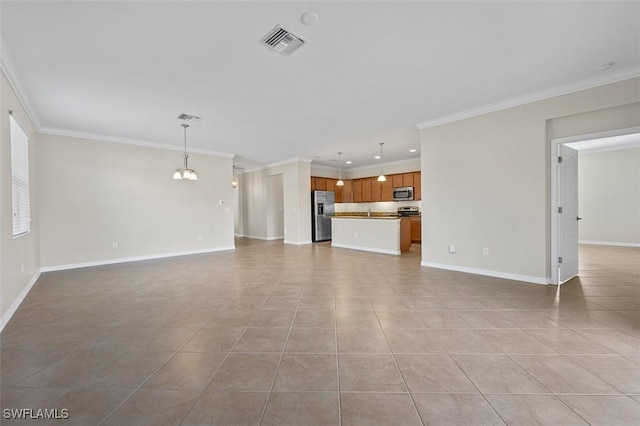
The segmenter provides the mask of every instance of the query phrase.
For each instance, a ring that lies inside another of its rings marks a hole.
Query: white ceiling
[[[189,147],[237,154],[236,165],[263,165],[297,157],[335,165],[338,151],[356,167],[375,163],[380,141],[384,143],[384,162],[419,157],[419,132],[415,124],[491,104],[608,75],[635,73],[640,65],[640,2],[380,2],[276,2],[160,1],[14,2],[2,0],[0,18],[5,70],[9,67],[43,132],[98,135],[181,146],[183,133],[176,116],[182,112],[204,117],[189,130]],[[310,40],[307,45],[286,58],[257,43],[278,23]],[[309,27],[300,22],[302,13],[316,11],[320,22]],[[594,68],[606,62],[615,62],[613,69],[599,73]]]

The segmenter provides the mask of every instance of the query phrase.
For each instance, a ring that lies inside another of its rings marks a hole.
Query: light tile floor
[[[581,277],[558,288],[420,267],[419,245],[401,257],[334,249],[325,243],[306,246],[238,239],[236,251],[98,267],[43,274],[1,335],[1,408],[68,408],[70,419],[52,424],[165,425],[252,425],[543,424],[552,425],[595,424],[640,425],[640,249],[587,246],[581,247]],[[2,424],[48,424],[44,420],[14,422],[2,419]]]

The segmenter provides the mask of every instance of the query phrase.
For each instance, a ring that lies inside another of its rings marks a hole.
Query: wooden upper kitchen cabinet
[[[343,180],[344,184],[342,192],[342,201],[340,202],[349,203],[353,202],[353,182],[350,180]]]
[[[371,187],[371,201],[376,202],[382,201],[381,192],[381,182],[377,182],[377,178],[372,178]]]
[[[395,188],[403,187],[403,175],[401,174],[393,174],[395,175],[391,175],[390,177],[392,181],[392,187]],[[388,179],[389,181],[389,176]]]
[[[345,201],[343,201],[344,195],[344,187],[342,186],[337,186],[336,184],[334,191],[334,199],[335,203],[341,203]]]
[[[382,182],[381,183],[381,201],[393,201],[393,185],[392,178],[388,177],[386,181]]]
[[[362,202],[371,202],[372,200],[372,178],[363,178],[362,180],[361,178],[362,186]]]
[[[402,175],[403,183],[402,187],[413,187],[414,185],[414,173],[406,173]]]
[[[393,201],[393,188],[409,186],[414,188],[414,200],[421,200],[421,172],[409,172],[411,173],[390,174],[386,175],[387,179],[385,182],[377,182],[377,176],[348,180],[350,179],[344,179],[344,187],[336,187],[337,179],[311,176],[311,190],[333,191],[335,194],[335,202],[340,203],[376,202],[383,201]]]
[[[354,179],[352,182],[353,195],[352,200],[353,198],[353,202],[361,202],[363,201],[362,196],[362,180],[360,179]]]
[[[421,200],[421,172],[415,172],[413,173],[414,177],[414,184],[413,182],[414,190],[414,200]]]
[[[316,177],[316,188],[314,189],[323,191],[327,190],[326,183],[326,178]]]

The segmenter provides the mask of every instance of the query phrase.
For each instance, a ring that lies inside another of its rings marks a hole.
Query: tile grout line
[[[147,377],[138,388],[134,389],[127,398],[126,398],[106,416],[104,418],[99,424],[100,425],[104,424],[109,418],[129,401],[150,379],[154,377],[157,372],[165,366],[200,332],[207,327],[204,325],[199,328],[190,339],[187,340],[178,350]],[[206,388],[206,384],[202,392],[200,392],[191,405],[180,422],[181,423],[200,397]],[[229,351],[223,360],[213,373],[207,384],[211,381],[213,377],[224,361],[228,356],[230,352]],[[223,310],[234,298],[231,298],[223,307],[217,310]],[[122,353],[125,353],[140,342],[138,341],[131,346]],[[236,344],[244,332],[244,330],[236,341]]]
[[[341,391],[340,368],[340,364],[338,336],[337,311],[337,306],[335,284],[333,287],[333,297],[334,307],[333,311],[334,325],[335,346],[336,366],[338,398],[338,425],[342,426],[342,409],[341,405],[342,403],[341,398],[342,394]]]
[[[302,292],[297,303],[295,312],[293,320],[291,322],[288,333],[283,346],[278,363],[275,370],[274,376],[272,381],[271,386],[268,392],[267,398],[264,404],[258,425],[262,424],[267,407],[271,399],[272,394],[281,364],[283,358],[285,353],[286,349],[291,333],[293,329],[293,325],[295,321],[295,317],[297,316],[298,309],[300,305],[302,297]],[[304,285],[303,290],[304,292]]]
[[[163,363],[150,374],[138,387],[134,389],[132,393],[126,398],[105,417],[99,424],[100,425],[104,424],[110,417],[122,407],[140,390],[157,372],[170,362],[183,347],[188,344],[191,339],[189,339]],[[195,335],[191,338],[195,337]]]
[[[436,341],[446,356],[451,360],[467,379],[476,390],[485,402],[504,424],[507,425],[506,421],[490,403],[485,396],[471,379],[466,372],[458,363],[437,338],[437,337],[433,335],[429,329],[427,329],[432,338]],[[460,317],[467,325],[471,326],[464,318]],[[499,351],[501,349],[496,347]],[[491,342],[488,342],[494,346]]]
[[[203,388],[193,402],[180,421],[179,424],[182,424],[188,416],[195,405],[200,399],[215,376],[224,363],[228,358],[237,344],[240,340],[248,328],[248,324],[254,319],[258,312],[257,309],[248,321],[247,324],[234,343],[226,354],[223,359],[218,366],[213,372],[211,376]],[[234,296],[224,307],[228,306],[235,297]],[[187,342],[185,345],[189,343]]]
[[[520,368],[528,375],[538,382],[541,386],[547,390],[553,398],[567,408],[586,423],[589,424],[589,422],[579,414],[579,413],[557,396],[560,395],[567,395],[563,393],[559,394],[554,393],[543,384],[534,377],[511,357],[513,355],[505,354],[508,358]],[[569,358],[564,354],[559,353],[557,354],[548,354],[546,355],[562,356],[581,368],[585,369]],[[591,395],[589,394],[572,394],[575,395]],[[590,373],[587,369],[584,370]],[[593,375],[598,378],[600,377]],[[610,385],[607,381],[606,383]],[[615,390],[616,388],[612,386]]]
[[[394,352],[389,341],[384,329],[381,324],[377,312],[374,308],[373,312],[379,325],[383,335],[391,353],[392,358],[397,369],[403,381],[405,387],[410,398],[416,414],[417,414],[418,418],[423,425],[423,426],[427,426],[419,411],[417,405],[410,389],[407,383],[405,376],[400,368]]]

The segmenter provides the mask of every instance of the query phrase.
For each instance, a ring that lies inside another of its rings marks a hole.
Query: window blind
[[[28,136],[23,130],[14,118],[10,115],[11,160],[12,180],[13,233],[14,237],[26,234],[30,232],[30,202],[29,177]]]

